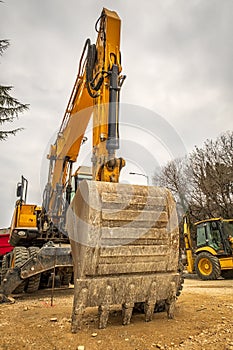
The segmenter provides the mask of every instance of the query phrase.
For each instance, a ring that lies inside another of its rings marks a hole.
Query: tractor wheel
[[[13,268],[16,267],[20,267],[27,261],[29,257],[29,253],[26,247],[15,247],[12,253],[11,267]],[[18,294],[23,292],[24,290],[26,281],[23,281],[13,292],[14,294]]]
[[[224,270],[221,272],[221,276],[225,279],[233,279],[233,270]]]
[[[40,273],[36,275],[29,278],[28,278],[25,290],[28,293],[32,293],[36,292],[39,288],[40,284],[41,275]],[[30,258],[31,257],[35,257],[40,249],[37,247],[29,247],[28,249]]]
[[[221,274],[221,270],[219,261],[217,257],[210,254],[211,253],[205,252],[201,252],[201,253],[197,255],[195,262],[195,269],[198,276],[203,280],[216,280]]]

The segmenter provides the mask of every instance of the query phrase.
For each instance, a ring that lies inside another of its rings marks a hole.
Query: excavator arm
[[[91,44],[90,39],[86,40],[79,65],[79,70],[63,120],[55,142],[51,147],[48,157],[50,161],[48,180],[45,190],[43,204],[47,214],[56,225],[65,213],[64,195],[66,198],[66,203],[70,203],[71,191],[72,166],[78,157],[86,129],[92,115],[93,115],[93,133],[92,166],[93,180],[97,181],[118,182],[121,168],[125,165],[125,160],[116,158],[116,150],[119,149],[119,133],[118,129],[119,117],[119,95],[121,86],[125,77],[120,75],[121,71],[120,40],[120,30],[121,22],[118,16],[115,12],[103,9],[100,17],[97,22],[95,27],[98,34],[96,44]]]

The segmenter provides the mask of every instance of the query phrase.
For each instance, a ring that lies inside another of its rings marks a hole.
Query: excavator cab
[[[17,185],[16,194],[18,198],[16,202],[15,208],[11,224],[10,233],[10,239],[9,241],[12,246],[23,245],[29,245],[31,240],[36,238],[38,234],[38,218],[42,208],[34,204],[26,204],[27,191],[28,185],[28,180],[22,175],[21,180]]]

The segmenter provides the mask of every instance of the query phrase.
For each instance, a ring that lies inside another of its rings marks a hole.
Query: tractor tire
[[[20,267],[27,261],[29,257],[29,253],[27,248],[23,247],[15,247],[12,253],[13,254],[12,258],[11,265],[12,268],[16,267]],[[19,294],[24,292],[26,281],[23,281],[13,292],[13,294]]]
[[[195,262],[195,269],[198,276],[203,280],[215,280],[219,278],[221,274],[221,269],[219,261],[219,259],[215,256],[207,252],[201,252],[201,253],[197,255]]]
[[[25,291],[28,293],[32,293],[36,292],[39,288],[40,284],[41,275],[40,273],[36,275],[29,278],[28,279],[26,284]],[[32,257],[36,256],[38,252],[40,249],[37,247],[30,247],[28,248],[29,254],[29,256]]]
[[[221,276],[225,279],[233,279],[233,270],[224,270],[221,272]]]

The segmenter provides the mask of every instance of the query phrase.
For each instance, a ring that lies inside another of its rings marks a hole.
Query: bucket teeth
[[[99,306],[99,327],[106,328],[110,306],[114,304],[122,304],[123,324],[129,324],[135,303],[144,303],[145,315],[145,321],[151,321],[156,304],[163,302],[168,311],[168,317],[173,317],[174,295],[179,279],[177,272],[179,248],[179,235],[175,204],[169,191],[158,187],[137,186],[122,184],[87,181],[82,181],[79,188],[67,213],[67,231],[71,241],[76,283],[75,288],[73,323],[77,325],[77,319],[81,319],[82,310],[77,307],[81,303],[83,307],[94,306]],[[86,291],[86,305],[83,304],[83,287]]]

